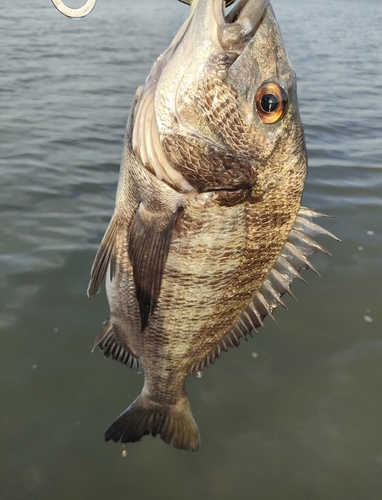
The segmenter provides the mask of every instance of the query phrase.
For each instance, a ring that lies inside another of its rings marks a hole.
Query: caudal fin
[[[147,400],[140,395],[109,427],[106,431],[105,436],[106,441],[113,440],[115,443],[119,441],[123,443],[140,441],[143,436],[150,434],[154,437],[159,434],[162,440],[176,448],[195,452],[199,448],[200,440],[198,428],[193,418],[187,396],[175,406],[162,407]]]

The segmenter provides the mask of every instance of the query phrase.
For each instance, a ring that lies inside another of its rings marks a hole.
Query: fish
[[[94,261],[88,289],[88,297],[93,299],[105,280],[110,314],[94,344],[107,356],[145,374],[142,393],[106,429],[105,440],[124,443],[140,441],[144,435],[158,436],[176,448],[195,452],[200,446],[199,429],[193,417],[185,386],[188,375],[200,374],[230,348],[264,325],[264,321],[282,302],[283,294],[293,295],[290,285],[303,269],[315,270],[307,257],[316,252],[328,253],[314,238],[319,235],[334,236],[314,222],[320,213],[300,205],[307,173],[307,155],[297,96],[295,72],[288,57],[273,9],[268,0],[238,0],[228,9],[223,0],[183,0],[191,5],[189,14],[171,44],[155,62],[144,83],[136,93],[126,128],[115,209]]]

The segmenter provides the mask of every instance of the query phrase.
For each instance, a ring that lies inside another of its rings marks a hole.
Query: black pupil
[[[270,113],[275,111],[278,107],[279,103],[278,97],[273,94],[266,94],[262,97],[260,105],[264,112]]]

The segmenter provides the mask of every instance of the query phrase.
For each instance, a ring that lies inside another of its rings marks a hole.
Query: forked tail
[[[123,443],[140,441],[143,436],[150,434],[154,437],[159,434],[162,440],[176,448],[195,452],[199,448],[200,440],[198,428],[192,415],[190,405],[186,395],[176,406],[161,406],[140,395],[109,427],[106,431],[105,436],[106,441],[113,440],[115,443],[119,441]]]

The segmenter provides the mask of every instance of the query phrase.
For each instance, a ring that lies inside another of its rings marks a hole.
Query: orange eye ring
[[[255,100],[256,104],[256,110],[261,120],[267,124],[273,124],[280,120],[284,115],[287,109],[288,99],[286,92],[281,86],[273,82],[269,82],[262,85],[257,92]]]

